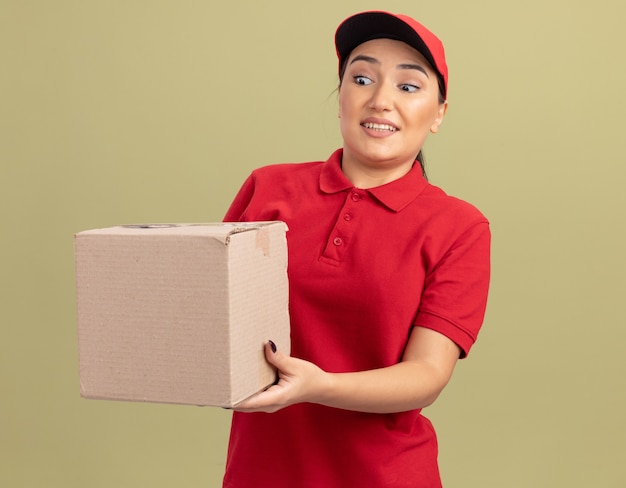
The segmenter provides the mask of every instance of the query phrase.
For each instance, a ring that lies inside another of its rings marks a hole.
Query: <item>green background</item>
[[[270,163],[324,159],[341,143],[337,125],[336,68],[332,38],[337,23],[353,12],[375,7],[408,13],[422,20],[445,41],[450,69],[450,107],[441,132],[428,141],[426,151],[431,182],[476,205],[491,219],[493,234],[493,283],[485,326],[470,358],[460,363],[452,383],[428,413],[439,432],[443,477],[446,488],[626,487],[624,316],[626,249],[624,126],[626,72],[623,49],[626,44],[623,2],[566,0],[409,2],[248,0],[235,2],[152,0],[0,0],[0,326],[0,487],[219,487],[225,457],[230,413],[221,409],[87,400],[79,398],[74,303],[73,234],[81,230],[136,222],[206,222],[220,219],[243,179],[255,167]],[[259,486],[271,486],[271,480],[259,480]],[[289,459],[276,459],[276,470]]]

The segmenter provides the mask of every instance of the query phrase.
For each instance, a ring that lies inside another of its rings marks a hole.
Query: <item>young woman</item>
[[[428,134],[437,132],[447,110],[447,68],[442,43],[430,31],[410,17],[377,11],[360,13],[345,20],[338,28],[334,39],[339,60],[339,114],[343,145],[327,161],[268,166],[254,171],[243,185],[227,213],[225,221],[284,220],[288,225],[291,334],[291,356],[284,355],[270,340],[266,346],[266,359],[279,370],[278,384],[240,404],[234,412],[224,485],[231,488],[270,487],[301,488],[406,487],[421,488],[440,487],[435,432],[420,410],[433,403],[451,377],[456,361],[468,353],[482,324],[488,291],[490,233],[487,219],[475,208],[426,182],[421,151]]]

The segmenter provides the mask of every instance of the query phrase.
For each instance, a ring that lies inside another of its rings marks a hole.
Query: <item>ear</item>
[[[436,118],[431,126],[430,131],[433,134],[438,132],[439,128],[442,123],[448,107],[447,99],[444,103],[439,105],[439,107]]]

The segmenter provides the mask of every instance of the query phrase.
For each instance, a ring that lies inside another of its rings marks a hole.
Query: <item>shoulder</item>
[[[226,221],[253,220],[281,220],[276,217],[259,213],[266,211],[267,202],[289,201],[295,195],[309,194],[319,183],[319,168],[324,163],[318,162],[308,162],[306,163],[287,163],[262,166],[252,171],[244,182],[228,210],[225,217]]]
[[[439,187],[429,183],[422,192],[419,198],[421,206],[427,206],[434,215],[440,215],[453,222],[478,223],[482,222],[488,224],[488,219],[476,206],[460,198],[447,194],[444,190]]]
[[[428,241],[442,252],[454,248],[459,245],[468,244],[479,240],[486,245],[491,241],[491,234],[490,225],[486,216],[474,205],[460,198],[448,194],[440,188],[429,183],[418,198],[414,207],[417,220],[421,222],[420,229],[429,235]]]

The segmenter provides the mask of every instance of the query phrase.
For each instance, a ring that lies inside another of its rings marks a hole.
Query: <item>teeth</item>
[[[365,123],[364,123],[363,126],[369,129],[380,131],[389,131],[394,132],[398,129],[388,124]]]

